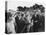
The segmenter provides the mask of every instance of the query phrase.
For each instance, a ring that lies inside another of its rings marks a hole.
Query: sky
[[[7,5],[8,3],[7,7],[8,11],[9,9],[13,10],[17,10],[17,7],[20,6],[25,7],[23,6],[29,7],[35,5],[35,3],[40,4],[44,4],[44,1],[39,0],[41,1],[35,0],[36,1],[32,0],[6,0],[8,1]]]

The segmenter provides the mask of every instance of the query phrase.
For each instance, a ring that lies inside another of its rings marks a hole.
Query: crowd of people
[[[44,23],[45,23],[45,17],[44,17],[44,7],[41,5],[36,4],[34,6],[28,8],[28,7],[22,7],[20,5],[17,10],[18,11],[17,14],[16,13],[12,16],[12,15],[9,15],[9,13],[6,12],[7,13],[7,18],[6,18],[8,20],[6,21],[7,25],[6,25],[7,26],[7,31],[6,31],[7,33],[27,33],[27,32],[41,32],[41,31],[44,31]],[[6,17],[6,15],[5,16]],[[11,14],[11,13],[10,14]],[[8,19],[7,18],[8,18]],[[10,21],[10,22],[9,22]]]

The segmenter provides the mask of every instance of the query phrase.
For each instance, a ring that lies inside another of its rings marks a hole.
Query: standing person
[[[32,19],[33,21],[34,26],[33,24],[33,26],[34,32],[38,32],[38,31],[39,21],[38,23],[39,19],[39,15],[35,15],[37,16],[33,15]]]

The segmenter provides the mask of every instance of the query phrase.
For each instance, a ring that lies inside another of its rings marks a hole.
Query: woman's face
[[[27,12],[25,16],[28,22],[30,23],[31,22],[32,14],[33,13]]]

